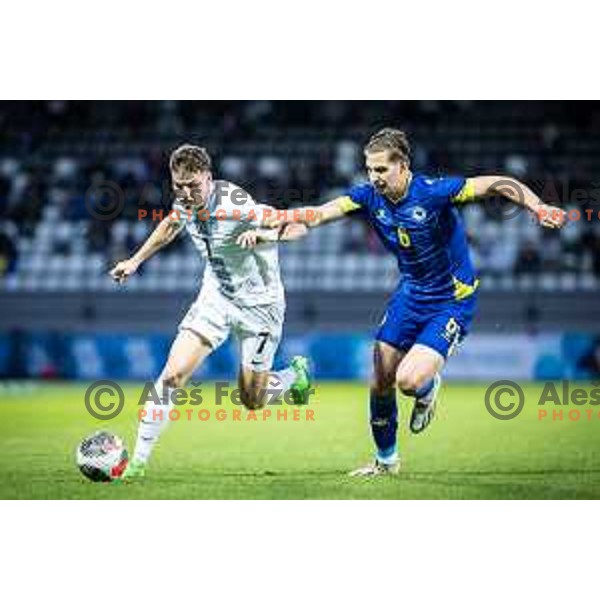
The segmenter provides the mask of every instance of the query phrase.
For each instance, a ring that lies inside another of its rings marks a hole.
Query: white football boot
[[[385,463],[376,458],[373,462],[365,466],[352,471],[349,474],[350,477],[373,477],[398,474],[400,469],[400,460],[398,459],[389,463]]]

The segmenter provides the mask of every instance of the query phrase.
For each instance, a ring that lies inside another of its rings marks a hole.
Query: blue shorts
[[[477,301],[477,292],[462,300],[455,300],[431,302],[426,302],[412,298],[405,292],[397,291],[389,301],[385,315],[375,338],[406,352],[415,344],[421,344],[433,349],[445,358],[449,356],[458,344],[462,342],[468,333],[475,313]]]

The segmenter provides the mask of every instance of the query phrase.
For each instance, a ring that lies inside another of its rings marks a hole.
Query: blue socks
[[[433,377],[419,389],[415,390],[414,395],[415,399],[420,399],[429,394],[432,389],[434,385],[435,378]]]
[[[393,463],[398,460],[397,447],[398,409],[395,390],[391,390],[387,395],[376,395],[372,390],[370,394],[370,422],[372,434],[377,450],[377,459],[383,463]],[[428,382],[414,392],[415,399],[421,399],[431,392],[435,382],[435,378],[431,378]]]
[[[382,462],[395,462],[397,458],[396,438],[398,421],[398,409],[396,399],[396,393],[394,389],[386,395],[378,396],[372,390],[370,397],[370,421],[372,433],[377,449],[377,458]]]

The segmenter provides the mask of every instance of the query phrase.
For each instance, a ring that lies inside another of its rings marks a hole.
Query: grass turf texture
[[[367,414],[367,390],[365,384],[321,383],[308,408],[314,411],[314,421],[305,421],[305,408],[299,408],[301,421],[293,421],[292,407],[288,407],[287,423],[272,417],[264,422],[259,412],[257,422],[239,421],[231,420],[232,405],[223,405],[228,412],[226,421],[216,421],[213,386],[203,386],[203,405],[181,408],[194,410],[194,419],[188,422],[186,413],[179,422],[171,424],[159,442],[143,481],[121,485],[93,483],[83,478],[75,464],[75,447],[83,437],[98,429],[106,429],[122,436],[131,452],[135,438],[137,402],[143,385],[124,385],[127,400],[123,412],[115,420],[99,421],[90,416],[84,408],[85,385],[42,385],[30,391],[0,391],[0,499],[150,499],[161,498],[186,499],[293,499],[316,498],[347,499],[572,498],[600,498],[599,406],[580,406],[581,418],[578,422],[568,420],[568,411],[578,407],[546,405],[549,417],[538,421],[540,385],[523,385],[526,399],[524,411],[514,420],[502,421],[491,418],[484,405],[485,386],[452,382],[443,384],[437,418],[426,432],[416,437],[408,433],[407,424],[412,404],[404,398],[401,403],[400,447],[404,458],[401,476],[366,480],[349,479],[346,473],[370,459],[371,451]],[[199,408],[211,411],[211,419],[203,423],[196,418]],[[563,409],[563,421],[552,421],[552,409]],[[585,410],[594,410],[589,422]]]

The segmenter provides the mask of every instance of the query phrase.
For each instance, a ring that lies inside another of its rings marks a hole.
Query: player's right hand
[[[554,229],[563,227],[567,221],[567,212],[564,210],[558,207],[546,204],[540,204],[536,209],[536,214],[539,224],[544,227]]]
[[[130,276],[134,274],[137,270],[139,266],[137,262],[132,259],[129,259],[118,262],[116,265],[109,273],[112,278],[118,283],[122,283]]]

